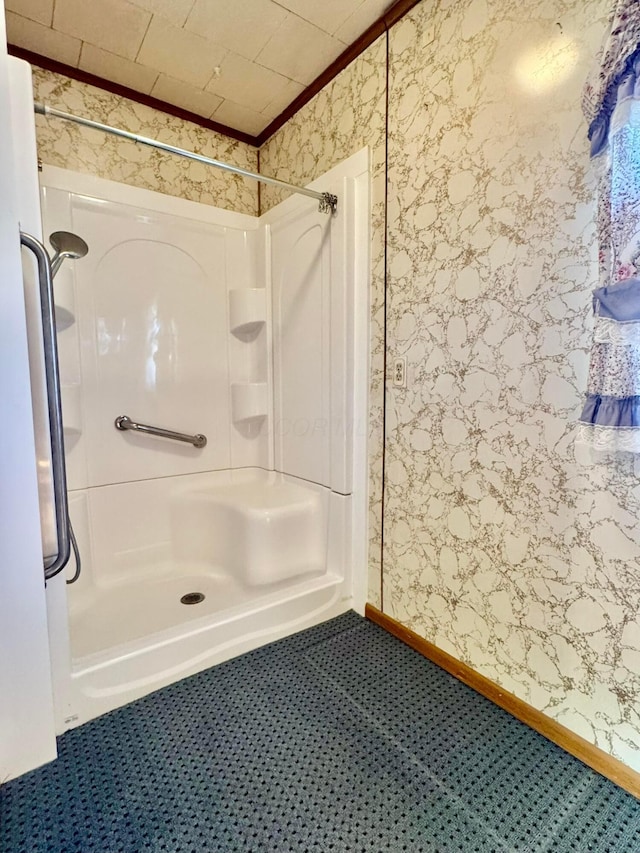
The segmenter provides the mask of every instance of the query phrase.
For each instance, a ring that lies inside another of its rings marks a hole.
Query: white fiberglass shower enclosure
[[[259,219],[46,166],[40,177],[44,234],[65,229],[81,236],[89,246],[89,255],[60,269],[55,286],[70,513],[82,557],[81,578],[71,586],[56,578],[50,618],[58,731],[77,724],[203,668],[364,603],[363,578],[366,555],[366,368],[368,164],[363,151],[318,181],[340,196],[338,213],[327,216],[311,199],[292,197]],[[206,437],[205,447],[115,426],[123,415],[139,423]]]
[[[37,184],[34,128],[28,67],[0,53],[0,105],[11,117],[14,140],[0,141],[0,185],[3,189],[0,266],[0,391],[13,406],[0,450],[0,532],[0,778],[12,778],[55,757],[55,734],[211,665],[354,608],[364,609],[367,541],[368,232],[369,180],[367,151],[356,154],[312,185],[339,197],[337,214],[320,213],[315,200],[294,196],[257,218],[46,166]],[[37,478],[49,475],[37,444],[43,392],[33,386],[39,355],[30,342],[29,272],[19,273],[20,228],[46,243],[51,232],[65,230],[79,234],[90,247],[85,258],[64,263],[54,282],[70,515],[82,555],[82,573],[70,586],[75,564],[44,584]],[[135,423],[207,438],[203,447],[115,425],[125,415]]]

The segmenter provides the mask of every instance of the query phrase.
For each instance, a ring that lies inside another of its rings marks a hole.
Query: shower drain
[[[192,592],[182,596],[180,600],[182,604],[188,605],[192,605],[197,604],[201,602],[205,599],[205,594],[198,592]]]

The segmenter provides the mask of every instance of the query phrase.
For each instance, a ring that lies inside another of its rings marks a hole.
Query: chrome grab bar
[[[117,416],[114,423],[116,428],[123,431],[130,430],[158,436],[192,444],[195,448],[204,448],[207,443],[207,439],[205,435],[200,434],[192,435],[152,426],[133,422],[128,415]]]
[[[57,538],[57,555],[44,558],[44,579],[48,580],[58,574],[66,565],[70,557],[70,546],[68,505],[61,398],[55,320],[52,276],[50,258],[43,244],[31,235],[20,231],[20,243],[35,255],[37,261],[42,327],[42,335],[51,446],[51,468],[55,508],[55,519]]]

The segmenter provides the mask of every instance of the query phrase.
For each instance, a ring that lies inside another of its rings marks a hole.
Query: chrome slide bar
[[[57,538],[57,554],[49,556],[45,555],[44,564],[45,579],[49,580],[59,573],[66,565],[70,557],[70,546],[68,504],[60,386],[51,265],[49,255],[41,242],[27,233],[20,232],[20,243],[35,255],[37,262],[41,312],[43,348],[51,446],[51,470],[55,508],[55,519]]]
[[[118,128],[62,111],[44,104],[36,102],[34,106],[35,113],[68,121],[126,139],[211,166],[231,173],[313,198],[319,200],[319,212],[335,214],[337,208],[338,198],[334,194],[316,191],[244,169],[150,138],[146,137]]]
[[[204,448],[207,443],[207,439],[205,435],[201,434],[192,435],[161,428],[134,422],[128,415],[121,415],[116,418],[114,423],[116,428],[123,431],[130,430],[167,438],[191,444],[197,448]]]

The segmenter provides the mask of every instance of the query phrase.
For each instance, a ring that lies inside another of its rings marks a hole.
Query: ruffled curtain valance
[[[591,356],[586,400],[578,427],[577,440],[598,450],[609,451],[624,450],[640,454],[640,0],[618,0],[600,67],[585,86],[583,108],[588,121],[592,158],[598,172],[598,230],[600,286],[594,293],[595,328]]]

